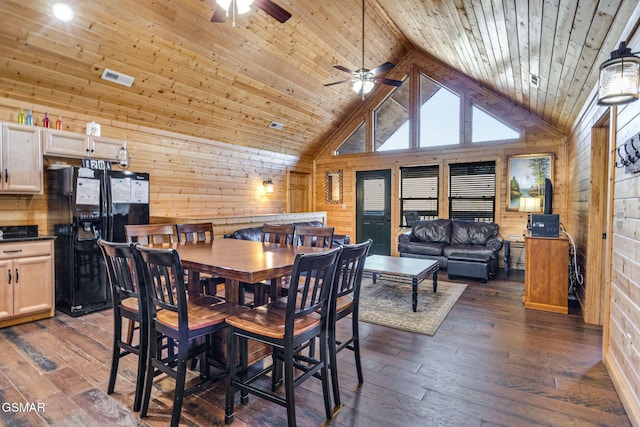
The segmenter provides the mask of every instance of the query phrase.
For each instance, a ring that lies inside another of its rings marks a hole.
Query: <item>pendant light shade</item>
[[[632,102],[638,99],[638,90],[640,83],[640,57],[635,56],[626,46],[625,42],[621,42],[618,49],[610,53],[610,59],[604,62],[600,67],[600,71],[598,93],[598,105],[610,106],[611,105],[619,105]]]

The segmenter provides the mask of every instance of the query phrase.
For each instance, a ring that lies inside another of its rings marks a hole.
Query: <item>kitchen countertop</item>
[[[26,241],[48,240],[56,239],[56,236],[38,236],[36,237],[26,237],[8,238],[0,239],[0,244],[4,243],[8,243]]]

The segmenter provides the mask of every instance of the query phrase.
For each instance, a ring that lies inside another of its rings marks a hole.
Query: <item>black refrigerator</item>
[[[148,173],[94,169],[79,167],[63,167],[47,171],[47,186],[50,233],[56,236],[55,245],[55,282],[56,308],[74,317],[111,307],[112,303],[106,268],[97,240],[101,238],[110,241],[125,242],[124,226],[128,224],[149,224],[149,177]]]

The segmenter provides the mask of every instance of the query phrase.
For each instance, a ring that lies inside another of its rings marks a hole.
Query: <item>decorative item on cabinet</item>
[[[45,128],[49,128],[50,126],[50,119],[48,118],[48,114],[46,111],[43,119],[42,126]]]
[[[29,109],[25,118],[25,124],[31,126],[35,125],[34,124],[34,121],[31,108]]]
[[[129,167],[130,157],[127,148],[127,143],[125,140],[122,146],[118,151],[115,157],[116,160],[122,169],[126,169]]]
[[[25,123],[25,119],[23,109],[24,108],[20,108],[18,115],[18,124],[23,124]]]

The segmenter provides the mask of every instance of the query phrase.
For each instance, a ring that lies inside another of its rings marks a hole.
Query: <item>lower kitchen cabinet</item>
[[[53,244],[53,239],[0,243],[0,328],[54,316],[55,311]]]

